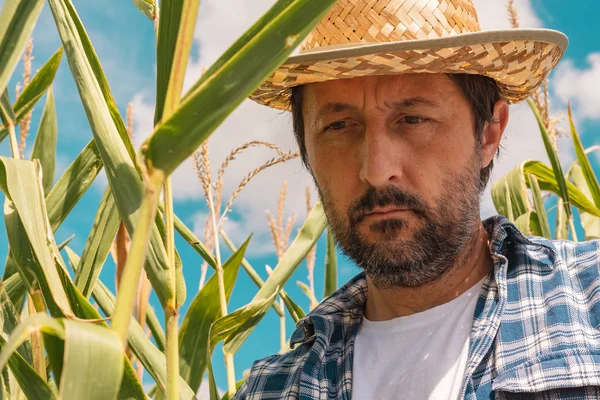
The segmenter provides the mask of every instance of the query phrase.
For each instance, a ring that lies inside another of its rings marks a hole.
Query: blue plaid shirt
[[[476,307],[470,341],[469,355],[462,390],[463,399],[600,399],[600,240],[576,244],[568,241],[552,241],[537,237],[526,237],[509,221],[500,216],[483,221],[491,237],[490,249],[495,265],[485,281]],[[354,342],[362,317],[367,294],[366,278],[362,273],[325,300],[306,317],[298,322],[298,328],[290,339],[295,349],[283,355],[274,355],[254,363],[248,377],[234,399],[248,400],[281,399],[340,399],[351,400],[353,352]]]

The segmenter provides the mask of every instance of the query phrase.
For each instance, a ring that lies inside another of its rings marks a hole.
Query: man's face
[[[417,287],[440,278],[455,262],[477,230],[479,219],[479,172],[483,165],[480,146],[476,138],[474,118],[470,104],[459,88],[448,76],[440,74],[414,74],[406,75],[365,77],[306,85],[303,92],[303,104],[307,158],[333,234],[342,250],[362,268],[378,287]]]

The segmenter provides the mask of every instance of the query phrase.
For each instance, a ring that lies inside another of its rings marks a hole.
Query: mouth
[[[401,216],[411,211],[412,210],[408,208],[390,207],[375,209],[368,213],[363,215],[362,219],[381,219]]]

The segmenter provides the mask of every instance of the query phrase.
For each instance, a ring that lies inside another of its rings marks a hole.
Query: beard
[[[417,194],[391,186],[378,190],[372,187],[350,205],[345,214],[335,208],[329,191],[317,187],[331,231],[338,248],[361,268],[378,288],[419,287],[439,280],[451,271],[453,267],[459,263],[463,254],[467,254],[474,241],[480,221],[479,215],[480,199],[479,175],[481,162],[481,154],[478,148],[472,157],[466,170],[456,175],[446,174],[442,184],[443,192],[434,202],[434,206],[429,206],[425,200]],[[369,225],[370,232],[378,234],[380,239],[371,243],[363,237],[359,231],[359,225],[365,215],[376,207],[387,206],[409,208],[417,221],[409,221],[403,217],[395,217],[378,220]],[[413,233],[409,239],[402,239],[399,234],[404,231]]]

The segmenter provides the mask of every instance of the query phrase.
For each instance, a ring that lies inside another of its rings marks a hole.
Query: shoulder
[[[526,237],[530,245],[527,250],[526,255],[536,262],[547,265],[552,264],[554,270],[562,270],[575,277],[586,275],[600,275],[600,240],[592,240],[581,242],[575,242],[567,240],[550,240],[540,237]]]
[[[516,317],[516,321],[521,325],[529,321],[536,327],[536,334],[542,331],[553,331],[555,335],[574,334],[586,334],[600,328],[600,241],[596,240],[577,243],[565,240],[550,240],[539,237],[527,237],[523,240],[512,244],[508,247],[507,295],[506,312]],[[594,338],[600,338],[596,332]]]
[[[247,378],[236,394],[234,399],[241,400],[276,399],[287,398],[288,394],[297,393],[304,362],[310,350],[310,342],[305,342],[289,352],[282,354],[275,354],[254,362]]]

